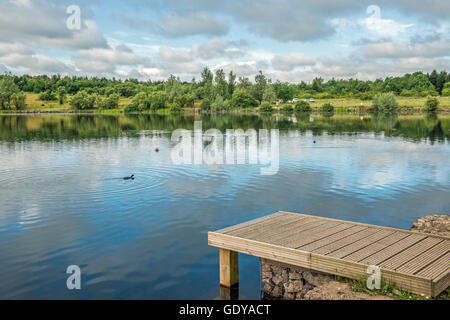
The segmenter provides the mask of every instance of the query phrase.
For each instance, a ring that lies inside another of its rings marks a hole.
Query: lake
[[[357,115],[336,115],[329,117],[314,115],[283,117],[235,114],[231,115],[119,115],[1,115],[0,123],[0,299],[216,299],[219,294],[218,249],[207,246],[207,232],[282,210],[400,228],[409,229],[415,219],[427,214],[450,214],[450,115],[415,115],[392,117],[361,117]],[[170,139],[173,131],[180,128],[194,130],[194,121],[201,121],[203,130],[216,128],[225,134],[226,129],[279,130],[278,147],[279,162],[275,174],[261,175],[262,163],[250,164],[174,164],[172,153],[176,143]],[[259,261],[255,257],[240,255],[240,299],[260,299]],[[68,290],[66,268],[70,265],[79,265],[82,273],[82,290]],[[121,179],[131,174],[136,175],[134,180]]]

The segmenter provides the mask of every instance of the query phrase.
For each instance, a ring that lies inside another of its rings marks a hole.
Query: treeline
[[[429,74],[417,72],[399,77],[389,77],[372,81],[365,81],[354,79],[333,79],[325,81],[321,78],[316,78],[310,83],[303,82],[299,83],[273,82],[260,71],[252,80],[246,77],[238,77],[232,71],[227,74],[220,68],[213,73],[210,69],[204,68],[198,81],[194,78],[190,82],[183,81],[172,75],[165,81],[139,81],[134,79],[124,80],[100,78],[48,76],[47,75],[33,76],[0,75],[0,109],[23,109],[25,105],[25,93],[39,93],[39,99],[45,101],[59,100],[60,105],[68,102],[73,109],[117,109],[120,97],[132,99],[125,109],[130,112],[168,108],[175,111],[188,107],[194,107],[196,100],[203,110],[212,111],[229,110],[235,108],[250,108],[262,105],[262,109],[267,109],[278,100],[289,101],[295,99],[307,99],[358,98],[362,100],[370,100],[380,94],[391,92],[398,96],[424,97],[441,95],[450,97],[450,73],[443,71],[439,72],[435,70]]]

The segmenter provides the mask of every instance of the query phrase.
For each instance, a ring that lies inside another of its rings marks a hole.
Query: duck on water
[[[133,174],[130,176],[124,177],[123,180],[134,180],[134,174]]]

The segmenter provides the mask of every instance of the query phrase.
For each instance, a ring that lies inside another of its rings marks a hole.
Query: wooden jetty
[[[434,297],[450,286],[450,237],[441,236],[321,217],[287,212],[279,212],[213,232],[208,232],[208,244],[220,248],[220,282],[222,286],[231,287],[238,283],[238,252],[334,275],[360,280],[368,278],[367,267],[373,265],[380,267],[382,280],[416,294],[422,294],[429,297]]]

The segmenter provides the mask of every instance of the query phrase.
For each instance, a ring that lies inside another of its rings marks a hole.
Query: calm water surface
[[[207,246],[207,232],[282,210],[408,229],[415,219],[425,214],[450,212],[450,146],[450,117],[402,116],[398,118],[361,118],[357,116],[316,117],[314,122],[309,122],[309,117],[279,118],[252,116],[146,116],[55,115],[49,116],[0,116],[0,298],[5,299],[81,299],[213,299],[219,296],[218,249]],[[170,140],[172,130],[179,128],[192,129],[195,120],[202,120],[204,129],[217,128],[223,132],[228,128],[280,128],[280,161],[278,175],[260,176],[260,165],[173,165],[170,154],[175,144]],[[240,255],[240,298],[260,298],[260,288],[257,258]],[[73,264],[80,265],[82,272],[82,290],[69,291],[66,287],[66,267]],[[137,177],[132,181],[124,181],[121,177],[133,174]]]

